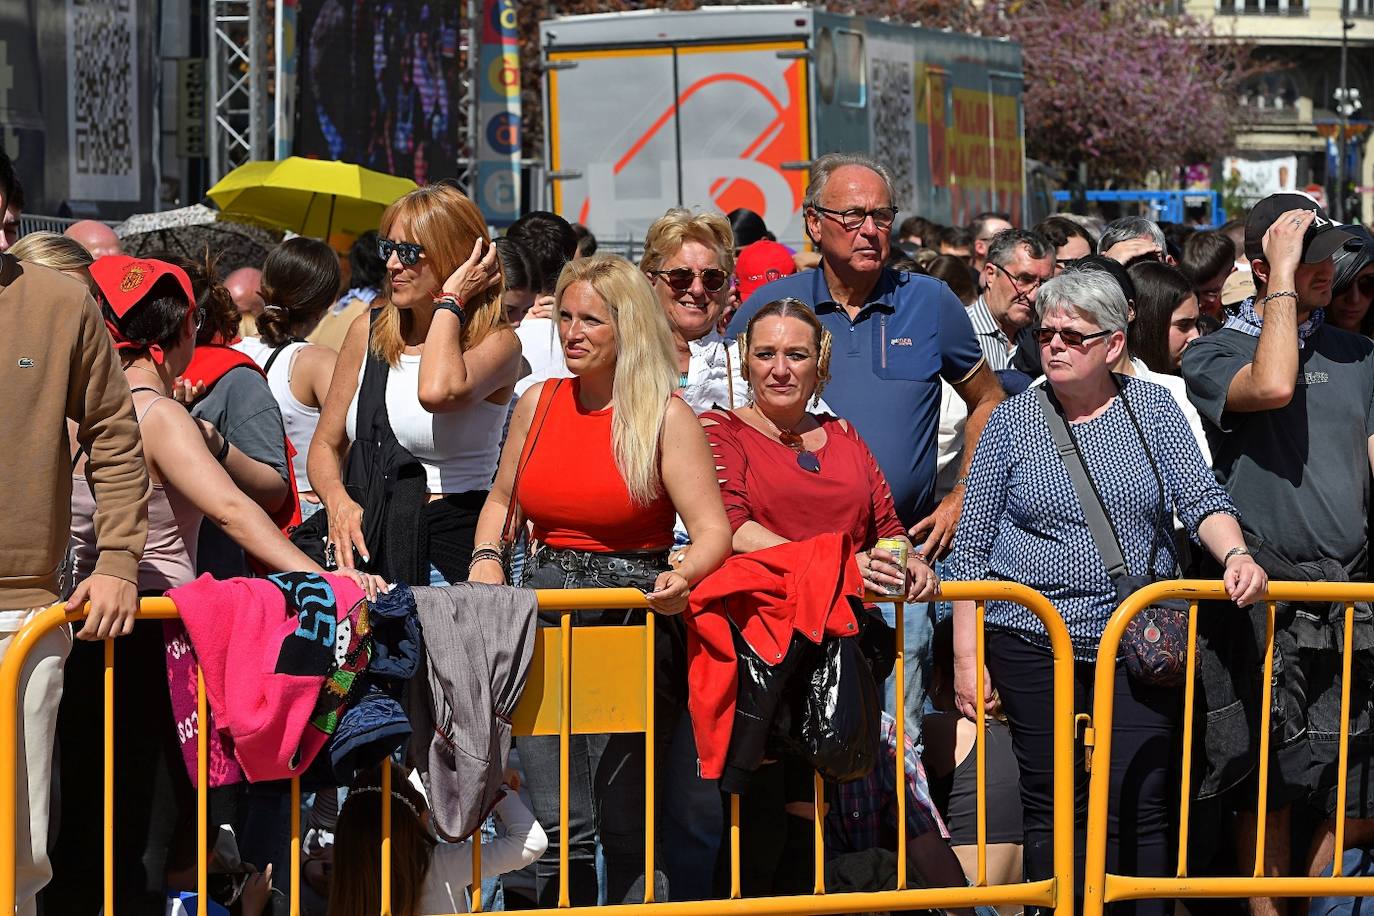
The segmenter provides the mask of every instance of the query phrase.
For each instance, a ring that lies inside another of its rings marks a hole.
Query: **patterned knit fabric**
[[[1046,595],[1066,621],[1078,659],[1093,661],[1105,625],[1117,603],[1115,591],[1084,518],[1082,508],[1032,389],[999,405],[978,442],[963,511],[948,569],[950,580],[998,579],[1022,583]],[[1123,391],[1103,413],[1091,420],[1070,425],[1072,433],[1119,538],[1131,574],[1175,575],[1175,560],[1171,548],[1171,516],[1177,516],[1193,539],[1202,520],[1213,513],[1238,514],[1203,459],[1184,418],[1166,388],[1136,379],[1121,376]],[[1039,645],[1048,646],[1044,628],[1031,612],[1011,602],[988,602],[987,626],[1011,631]],[[1164,479],[1165,505],[1160,507],[1157,483],[1140,438],[1120,398],[1128,398]]]

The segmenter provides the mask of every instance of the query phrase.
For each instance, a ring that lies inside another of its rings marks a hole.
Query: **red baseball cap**
[[[736,263],[736,274],[741,302],[747,301],[760,286],[796,272],[796,267],[791,252],[779,242],[763,239],[750,244],[739,252]]]
[[[96,259],[89,269],[92,277],[108,302],[116,317],[121,319],[146,298],[160,279],[170,276],[177,283],[189,302],[194,306],[196,299],[188,276],[181,268],[163,261],[120,255],[111,255]]]

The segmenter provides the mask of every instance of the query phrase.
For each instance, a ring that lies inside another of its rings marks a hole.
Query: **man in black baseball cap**
[[[1245,255],[1248,260],[1263,260],[1265,256],[1263,245],[1264,237],[1272,225],[1282,217],[1294,218],[1292,211],[1306,210],[1314,215],[1303,237],[1302,264],[1317,264],[1329,258],[1350,238],[1350,234],[1333,222],[1315,201],[1304,195],[1292,193],[1273,194],[1260,201],[1251,211],[1245,223],[1244,243]]]
[[[1189,396],[1203,417],[1217,475],[1239,511],[1249,550],[1273,581],[1344,581],[1366,579],[1374,402],[1374,342],[1324,322],[1324,310],[1332,297],[1333,254],[1351,237],[1306,196],[1279,193],[1257,203],[1245,225],[1245,253],[1252,266],[1255,291],[1220,330],[1192,342],[1184,352],[1182,367]],[[1374,756],[1369,753],[1374,694],[1367,676],[1352,679],[1347,793],[1343,800],[1336,797],[1341,709],[1341,653],[1334,634],[1343,631],[1342,604],[1278,602],[1275,621],[1273,701],[1265,873],[1287,873],[1291,842],[1310,852],[1304,867],[1316,867],[1317,850],[1332,849],[1336,804],[1344,805],[1361,844],[1374,836]],[[1251,707],[1239,721],[1258,722],[1261,662],[1254,661],[1237,677],[1206,660],[1265,658],[1265,604],[1260,601],[1241,624],[1232,609],[1199,615],[1200,667],[1207,716],[1200,717],[1207,747],[1235,752],[1230,758],[1208,751],[1209,771],[1197,785],[1214,785],[1233,765],[1253,766],[1249,749],[1259,742],[1226,740],[1228,711]],[[1295,801],[1327,816],[1311,837],[1290,831],[1289,810]],[[1240,813],[1236,838],[1240,856],[1254,855],[1255,813]],[[1253,898],[1250,912],[1264,916],[1282,911],[1273,900]],[[1356,672],[1374,656],[1366,641],[1356,646]]]

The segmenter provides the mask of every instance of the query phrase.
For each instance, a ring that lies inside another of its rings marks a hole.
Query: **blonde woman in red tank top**
[[[731,535],[706,438],[691,409],[673,394],[679,373],[667,320],[645,276],[622,258],[597,256],[568,264],[556,289],[555,317],[571,379],[547,381],[530,389],[517,404],[496,479],[478,522],[470,581],[505,584],[498,550],[508,513],[532,526],[534,547],[519,584],[542,588],[633,587],[646,592],[650,606],[660,614],[677,615],[687,607],[691,587],[721,564],[730,551]],[[598,835],[605,852],[608,902],[642,901],[644,882],[644,741],[639,735],[575,736],[571,750],[569,823],[559,828],[558,739],[517,739],[536,814],[550,839],[549,851],[536,863],[537,894],[543,906],[557,904],[558,842],[568,843],[571,899],[574,906],[597,903],[595,848]],[[667,741],[685,708],[685,638],[680,621],[668,616],[656,626],[658,668],[656,713],[658,760],[666,760]],[[668,564],[675,514],[682,516],[694,546],[686,562],[674,570]],[[579,613],[576,624],[625,624],[642,619],[643,611]],[[655,868],[656,899],[671,897],[661,869]]]

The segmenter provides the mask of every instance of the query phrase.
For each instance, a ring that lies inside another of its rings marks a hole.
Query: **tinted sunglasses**
[[[1107,330],[1086,334],[1067,328],[1043,327],[1037,327],[1034,331],[1034,335],[1041,346],[1049,345],[1057,333],[1067,347],[1081,347],[1085,342],[1110,335],[1111,331]]]
[[[674,291],[681,293],[689,291],[696,278],[700,276],[704,290],[708,292],[718,292],[729,279],[729,274],[720,268],[708,268],[698,272],[686,267],[681,267],[668,270],[657,270],[649,272],[654,276],[663,278]]]
[[[1367,299],[1374,299],[1374,276],[1364,276],[1359,278],[1353,283],[1360,296]]]
[[[401,264],[408,267],[415,266],[424,250],[423,245],[407,242],[397,242],[384,238],[379,237],[377,242],[378,246],[378,253],[384,262],[389,261],[392,253],[396,253]]]

